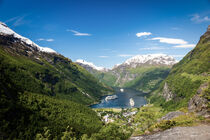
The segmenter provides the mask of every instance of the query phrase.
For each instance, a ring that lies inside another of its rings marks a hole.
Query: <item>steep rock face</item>
[[[208,99],[207,99],[202,96],[204,91],[208,88],[209,84],[208,86],[208,83],[203,83],[205,84],[202,84],[198,90],[196,95],[192,98],[190,100],[188,104],[188,108],[189,112],[195,112],[199,115],[201,115],[207,118],[208,117],[210,117],[210,111],[208,107],[208,103],[209,103]]]
[[[173,94],[171,90],[170,90],[168,85],[167,82],[165,82],[163,90],[163,97],[164,97],[166,101],[170,101],[173,97]]]
[[[209,61],[210,55],[210,28],[209,26],[205,34],[201,36],[199,41],[195,48],[188,53],[181,61],[173,66],[169,74],[166,79],[162,82],[160,87],[153,93],[155,94],[151,94],[150,98],[152,102],[160,105],[170,110],[175,110],[183,107],[187,107],[189,102],[192,97],[195,97],[194,100],[202,100],[196,96],[197,92],[197,91],[202,84],[205,83],[210,80],[210,65]],[[173,98],[172,100],[170,99]]]
[[[116,65],[112,70],[113,74],[116,75],[117,79],[116,83],[115,84],[120,86],[124,86],[125,84],[130,82],[142,75],[142,70],[143,72],[146,67],[146,69],[150,67],[156,68],[161,67],[170,67],[174,65],[174,64],[178,62],[171,56],[169,56],[165,54],[150,54],[146,55],[137,55],[126,60],[124,63]],[[134,71],[136,72],[133,72]]]

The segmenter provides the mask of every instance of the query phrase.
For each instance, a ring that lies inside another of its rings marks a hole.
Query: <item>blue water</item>
[[[147,103],[144,97],[145,95],[145,94],[138,91],[137,91],[130,89],[124,89],[124,92],[120,92],[119,88],[118,90],[117,88],[114,95],[117,95],[118,97],[117,99],[105,101],[105,98],[108,96],[104,96],[101,98],[101,102],[99,104],[95,104],[90,106],[92,108],[131,108],[130,103],[130,98],[132,98],[134,100],[135,104],[133,107],[139,107],[146,104]]]

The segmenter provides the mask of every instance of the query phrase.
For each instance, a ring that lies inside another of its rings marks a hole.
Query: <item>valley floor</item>
[[[140,136],[134,137],[132,137],[128,140],[199,140],[209,140],[210,138],[210,126],[208,125],[198,125],[200,126],[184,127],[176,127],[160,132],[150,135]]]

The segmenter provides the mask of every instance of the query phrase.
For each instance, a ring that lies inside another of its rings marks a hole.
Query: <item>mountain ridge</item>
[[[142,84],[141,84],[143,79],[142,78],[146,79],[150,79],[148,77],[152,78],[152,74],[154,82],[151,88],[157,87],[157,85],[156,84],[160,82],[168,73],[168,69],[170,69],[173,65],[177,63],[177,61],[171,56],[164,54],[148,54],[146,55],[137,55],[130,58],[125,61],[121,64],[119,64],[115,65],[112,69],[103,70],[103,71],[95,69],[93,65],[93,63],[77,63],[79,64],[91,73],[102,82],[106,83],[107,85],[115,87],[115,86],[120,87],[134,88],[141,91],[148,92],[152,90],[150,89],[144,89],[143,87],[139,88],[138,89],[137,83],[140,83],[140,85],[144,85]],[[154,74],[151,73],[156,73]]]
[[[2,64],[9,67],[16,67],[15,69],[18,73],[24,77],[28,74],[28,83],[20,79],[21,77],[11,71],[15,75],[11,75],[16,78],[11,79],[17,83],[21,82],[25,83],[19,86],[28,91],[39,92],[35,89],[31,89],[25,85],[34,84],[41,94],[43,92],[49,95],[58,95],[71,100],[85,104],[90,104],[95,102],[99,100],[100,96],[105,94],[106,90],[108,93],[110,89],[104,85],[99,82],[90,74],[84,69],[75,63],[73,63],[70,59],[65,57],[60,54],[49,48],[44,48],[39,46],[27,38],[23,37],[11,30],[6,25],[1,23],[0,26],[0,43],[1,47],[0,49]],[[94,89],[95,88],[89,85],[93,84],[99,85]],[[33,69],[28,66],[35,67]],[[66,93],[70,93],[66,97]],[[20,80],[18,82],[17,76]],[[89,84],[84,83],[88,81]],[[41,92],[42,86],[44,88]],[[76,95],[72,94],[72,93],[77,93]],[[83,98],[79,99],[79,96]],[[25,69],[24,71],[21,69]],[[63,94],[56,94],[61,93]]]
[[[201,36],[199,41],[194,49],[189,52],[181,61],[173,66],[169,74],[166,78],[161,84],[159,88],[152,93],[149,99],[150,99],[152,103],[155,103],[164,107],[167,109],[172,110],[188,106],[188,102],[196,95],[199,94],[199,96],[201,96],[205,97],[209,102],[209,91],[208,89],[210,81],[209,82],[210,76],[210,65],[209,61],[210,55],[210,26],[208,26],[207,31]],[[202,90],[204,92],[197,91],[201,85],[206,83],[208,85],[207,88]]]
[[[33,42],[29,39],[18,34],[8,27],[5,23],[1,22],[0,23],[0,34],[3,35],[11,35],[15,38],[17,38],[21,40],[22,42],[28,44],[26,45],[30,45],[30,46],[35,48],[40,51],[50,53],[57,53],[57,52],[50,48],[45,47],[41,47],[35,43]]]

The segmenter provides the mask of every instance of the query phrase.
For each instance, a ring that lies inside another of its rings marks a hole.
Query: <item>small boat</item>
[[[113,95],[111,96],[107,96],[105,99],[105,101],[117,99],[118,98],[117,95]]]
[[[121,88],[120,91],[123,92],[124,92],[124,89]]]
[[[133,107],[135,104],[134,100],[131,98],[130,97],[130,101],[129,99],[131,107]]]

